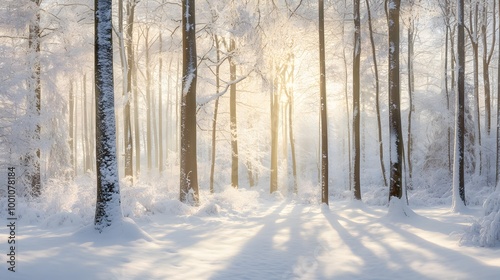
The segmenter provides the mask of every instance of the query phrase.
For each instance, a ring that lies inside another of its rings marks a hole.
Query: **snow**
[[[449,205],[413,207],[411,211],[402,200],[392,199],[389,209],[385,206],[368,205],[359,201],[337,200],[332,197],[330,205],[302,201],[295,196],[271,195],[261,191],[229,188],[212,196],[204,193],[204,201],[200,207],[186,206],[173,199],[163,199],[155,204],[154,211],[121,220],[99,234],[75,213],[68,211],[52,215],[45,219],[40,212],[38,220],[20,219],[18,224],[16,273],[8,271],[5,264],[6,254],[2,253],[2,266],[0,279],[238,279],[392,279],[396,277],[407,279],[496,279],[500,273],[500,248],[489,249],[460,245],[461,234],[475,219],[483,214],[480,207],[471,207],[471,212],[464,214],[451,213]],[[1,242],[0,251],[7,252],[6,242]],[[1,227],[0,236],[6,236],[7,227]],[[400,210],[406,209],[407,216]]]

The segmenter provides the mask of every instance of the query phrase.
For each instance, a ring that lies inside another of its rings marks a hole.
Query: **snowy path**
[[[496,279],[500,273],[500,249],[461,247],[457,243],[458,236],[451,234],[470,222],[471,216],[448,213],[448,208],[432,208],[416,209],[419,216],[394,221],[385,217],[388,208],[348,204],[344,202],[334,202],[326,212],[316,205],[302,205],[287,201],[265,202],[249,214],[203,215],[177,216],[169,214],[160,214],[140,219],[138,224],[156,240],[151,242],[118,238],[108,238],[94,242],[88,237],[73,234],[75,227],[65,227],[57,229],[46,229],[36,226],[21,226],[19,236],[17,273],[8,272],[4,260],[0,274],[0,279],[188,279],[399,279]],[[1,245],[2,253],[7,250],[5,243]],[[0,232],[4,237],[5,229]]]

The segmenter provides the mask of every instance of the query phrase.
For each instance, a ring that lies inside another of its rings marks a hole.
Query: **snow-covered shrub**
[[[483,205],[484,216],[472,224],[470,228],[467,229],[461,241],[461,244],[467,244],[478,245],[484,247],[492,247],[500,245],[500,188],[497,188],[485,201]]]

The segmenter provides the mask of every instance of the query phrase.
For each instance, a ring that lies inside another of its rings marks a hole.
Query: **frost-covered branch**
[[[248,77],[253,71],[253,70],[246,75],[228,83],[227,83],[225,87],[222,91],[211,96],[206,99],[196,103],[198,107],[197,112],[204,106],[212,101],[213,101],[225,94],[227,92],[231,85],[236,84],[242,81]]]

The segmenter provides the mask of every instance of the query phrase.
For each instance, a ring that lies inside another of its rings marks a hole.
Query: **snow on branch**
[[[204,100],[197,101],[197,105],[198,107],[197,111],[199,111],[201,108],[202,107],[211,102],[215,100],[223,95],[227,92],[231,85],[236,84],[242,81],[248,77],[253,71],[252,69],[251,71],[244,76],[241,77],[237,79],[226,84],[226,85],[223,91],[219,92],[208,97],[203,99]]]

